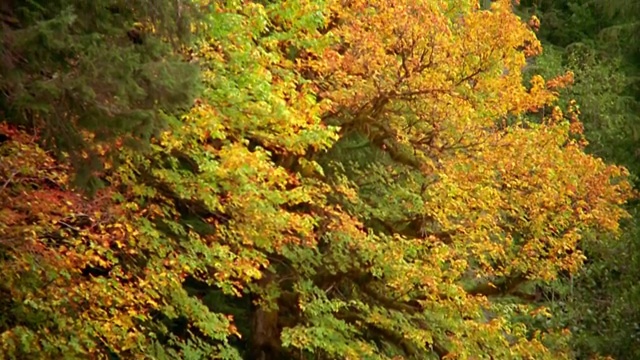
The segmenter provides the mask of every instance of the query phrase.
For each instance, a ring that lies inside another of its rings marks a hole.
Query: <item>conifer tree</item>
[[[190,37],[195,8],[189,1],[111,0],[83,1],[78,0],[14,1],[3,2],[0,11],[0,115],[5,121],[31,129],[37,129],[47,147],[69,155],[81,171],[87,175],[101,166],[101,160],[95,145],[116,140],[125,145],[143,148],[151,135],[163,129],[177,110],[189,109],[197,87],[197,67],[184,61],[176,52]]]

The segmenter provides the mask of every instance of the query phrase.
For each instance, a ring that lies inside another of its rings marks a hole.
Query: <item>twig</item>
[[[10,184],[13,179],[19,172],[20,171],[14,171],[5,182],[0,190],[0,194],[4,191],[6,187]]]

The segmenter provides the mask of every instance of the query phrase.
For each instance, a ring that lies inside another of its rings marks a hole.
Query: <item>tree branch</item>
[[[475,286],[471,289],[467,290],[468,294],[472,295],[497,296],[505,295],[514,293],[517,288],[528,280],[525,275],[519,275],[514,277],[506,279],[500,283],[496,284],[489,282],[481,283]]]

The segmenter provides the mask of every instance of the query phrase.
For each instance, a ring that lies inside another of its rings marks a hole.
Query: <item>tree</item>
[[[39,282],[50,282],[42,268],[59,266],[52,260],[36,263],[23,248],[9,248],[2,264],[10,279],[23,278],[22,270],[37,280],[16,290],[14,299],[29,299],[28,308],[12,302],[3,308],[21,310],[19,317],[2,325],[1,345],[10,356],[61,354],[71,358],[109,353],[124,358],[209,358],[291,359],[570,358],[556,329],[536,329],[521,319],[545,315],[505,296],[528,297],[523,287],[530,280],[552,280],[562,271],[576,271],[583,259],[578,247],[585,233],[608,234],[616,231],[629,195],[625,169],[608,165],[584,153],[575,108],[555,109],[537,124],[523,115],[555,103],[555,87],[567,79],[533,79],[530,88],[521,83],[525,58],[540,50],[534,33],[513,14],[509,0],[494,3],[489,11],[479,11],[473,1],[303,1],[213,3],[206,20],[206,35],[190,54],[201,63],[204,93],[182,120],[153,140],[150,154],[122,149],[119,166],[107,169],[112,211],[108,229],[119,232],[100,243],[100,227],[69,236],[86,244],[91,266],[77,265],[70,276],[55,275],[58,287],[41,287]],[[32,246],[59,254],[60,250],[46,242],[41,222],[27,221]],[[21,186],[10,173],[0,178],[17,198]],[[48,226],[61,224],[53,214],[40,220]],[[9,149],[27,141],[17,138],[6,145]],[[508,126],[507,117],[520,120]]]
[[[127,146],[144,149],[150,137],[165,128],[173,115],[190,107],[197,88],[197,65],[185,63],[175,51],[188,40],[194,19],[193,3],[167,0],[161,6],[149,1],[91,1],[60,0],[56,1],[3,2],[0,66],[1,116],[12,124],[38,130],[42,140],[48,148],[57,150],[60,155],[69,155],[80,172],[79,180],[84,183],[96,180],[92,172],[100,170],[101,158],[92,144],[111,144],[117,140]]]

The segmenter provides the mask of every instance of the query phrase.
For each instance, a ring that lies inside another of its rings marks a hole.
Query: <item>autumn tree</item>
[[[471,279],[461,297],[474,299],[470,295],[514,295],[527,280],[554,278],[558,271],[574,271],[582,260],[576,246],[585,231],[595,228],[614,230],[618,225],[608,217],[614,212],[621,216],[624,212],[611,208],[593,212],[578,205],[587,199],[592,184],[597,187],[624,173],[584,154],[579,141],[580,126],[575,117],[576,110],[572,104],[565,112],[556,109],[539,125],[525,121],[524,114],[553,104],[555,87],[570,79],[570,75],[546,83],[539,77],[533,79],[529,88],[523,87],[520,69],[525,65],[525,57],[535,55],[539,49],[533,33],[512,14],[508,2],[495,3],[491,12],[473,11],[471,4],[434,3],[412,4],[356,2],[341,34],[343,46],[324,56],[331,56],[329,63],[314,64],[326,74],[321,83],[327,91],[320,94],[338,104],[328,117],[340,125],[345,135],[358,139],[338,148],[342,156],[355,147],[366,149],[370,154],[358,157],[359,162],[342,164],[361,193],[351,211],[383,235],[422,240],[405,251],[444,256],[448,271],[443,276],[455,284]],[[521,117],[521,123],[507,128],[494,124],[508,117]],[[476,353],[471,343],[464,343],[456,355]],[[455,337],[456,331],[450,330],[437,341],[446,343]],[[392,289],[384,288],[373,293],[388,294]],[[568,164],[575,164],[568,173],[561,174]],[[448,314],[441,317],[450,321],[456,317]],[[488,352],[500,357],[498,348]],[[425,307],[416,306],[413,310],[419,313]],[[428,273],[422,264],[420,275]],[[460,338],[473,339],[471,333]],[[431,24],[427,32],[424,22]]]
[[[527,58],[540,52],[540,44],[526,23],[513,14],[510,1],[495,1],[489,10],[480,10],[476,1],[332,1],[207,2],[205,35],[189,53],[190,61],[201,63],[204,92],[181,120],[153,139],[151,153],[121,149],[117,167],[107,163],[103,204],[80,198],[65,188],[54,202],[51,188],[66,185],[65,171],[37,147],[31,157],[19,157],[22,145],[31,141],[11,126],[4,129],[14,139],[3,145],[9,160],[40,174],[42,194],[34,192],[29,175],[4,168],[1,179],[14,202],[2,215],[11,220],[0,238],[18,239],[26,232],[28,241],[3,246],[3,265],[13,300],[0,305],[18,315],[1,324],[0,344],[10,358],[64,355],[69,358],[108,355],[123,358],[322,359],[558,359],[569,358],[561,330],[533,327],[522,319],[545,317],[546,311],[513,299],[530,297],[525,285],[532,280],[546,281],[579,268],[584,259],[578,247],[586,234],[613,234],[626,213],[621,206],[630,194],[625,171],[586,154],[575,106],[553,107],[558,87],[571,80],[571,74],[547,81],[538,76],[524,85],[521,70]],[[20,206],[20,192],[47,199],[38,218]],[[55,212],[64,204],[73,208],[62,213],[87,214],[86,231]],[[554,109],[533,122],[523,115],[545,108]],[[65,233],[53,244],[47,234],[54,229]],[[26,275],[35,280],[17,286]],[[70,234],[63,223],[79,228]],[[46,271],[64,266],[68,272]],[[55,184],[41,180],[53,176]]]

